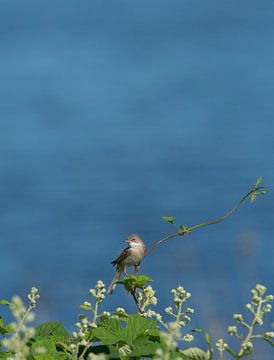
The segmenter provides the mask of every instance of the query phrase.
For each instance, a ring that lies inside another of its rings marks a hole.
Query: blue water
[[[192,305],[196,310],[193,326],[207,328],[214,341],[223,336],[227,338],[226,327],[232,324],[232,313],[242,312],[249,297],[249,290],[258,282],[268,285],[269,291],[274,291],[273,276],[273,226],[274,81],[274,6],[274,2],[232,1],[226,3],[214,1],[81,1],[1,1],[0,22],[0,184],[1,298],[8,298],[16,293],[24,296],[31,286],[38,286],[41,296],[37,321],[60,320],[69,328],[76,321],[80,303],[88,298],[88,290],[99,278],[108,284],[114,274],[110,263],[124,247],[123,240],[132,232],[138,232],[148,245],[174,230],[160,219],[162,215],[174,215],[180,224],[192,225],[221,216],[252,186],[258,176],[262,176],[269,191],[253,205],[247,204],[226,222],[194,232],[189,238],[174,239],[153,251],[143,262],[142,272],[154,278],[161,309],[170,304],[169,290],[180,283],[192,293]],[[122,306],[133,312],[133,302],[119,289],[105,303],[107,309]],[[257,347],[266,360],[271,357],[267,343]],[[266,324],[270,330],[271,319],[267,319]]]

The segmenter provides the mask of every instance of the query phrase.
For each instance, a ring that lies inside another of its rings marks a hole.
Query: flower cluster
[[[144,313],[147,308],[151,305],[155,306],[156,304],[157,306],[157,299],[155,296],[155,291],[150,285],[146,287],[143,290],[138,292],[137,297],[138,303],[140,304],[141,310]]]
[[[274,332],[266,332],[263,334],[254,334],[255,327],[263,325],[263,321],[266,314],[270,312],[272,308],[270,302],[273,301],[273,295],[265,295],[267,288],[261,284],[257,284],[255,288],[251,290],[251,296],[252,298],[250,303],[246,304],[246,308],[250,311],[253,316],[253,321],[249,325],[245,320],[242,314],[238,313],[234,314],[233,317],[236,322],[243,327],[247,329],[247,333],[246,336],[238,331],[238,327],[234,325],[233,326],[229,326],[227,330],[230,335],[238,338],[241,344],[240,352],[235,356],[241,357],[246,355],[250,353],[253,348],[253,340],[255,339],[262,338],[269,341],[274,337]],[[221,338],[216,345],[217,348],[221,353],[226,350],[229,349],[230,354],[232,350],[231,351]]]
[[[36,302],[39,298],[38,291],[34,286],[28,295],[29,305],[27,309],[19,296],[14,296],[10,304],[9,305],[16,322],[10,325],[14,333],[8,338],[4,338],[2,341],[3,346],[9,351],[15,353],[15,355],[12,359],[20,360],[24,360],[28,357],[30,352],[28,345],[29,340],[34,336],[35,332],[35,328],[25,325],[34,320],[35,316],[32,311],[36,306]]]
[[[105,299],[105,295],[106,291],[105,284],[100,280],[96,283],[95,289],[90,289],[89,291],[90,295],[96,298],[96,303],[100,304]]]
[[[175,306],[176,311],[175,309],[174,311],[172,307],[166,307],[165,312],[175,318],[177,323],[178,327],[183,327],[187,325],[191,320],[190,315],[194,313],[194,309],[190,307],[187,307],[183,312],[183,308],[182,308],[184,303],[191,298],[191,293],[187,292],[182,286],[178,286],[177,289],[173,289],[172,288],[171,293],[173,297],[173,301]],[[186,342],[190,340],[192,335],[186,337]]]
[[[216,348],[218,349],[221,354],[228,348],[228,344],[225,343],[223,339],[219,339],[216,344]],[[222,359],[222,354],[221,357]]]
[[[28,295],[29,305],[31,308],[35,308],[36,307],[36,303],[37,301],[40,297],[40,295],[38,293],[38,289],[36,287],[32,287],[32,288],[29,294]]]
[[[69,347],[71,351],[72,355],[77,356],[80,346],[85,347],[82,351],[81,356],[83,357],[86,352],[91,344],[90,336],[93,329],[97,327],[96,321],[100,317],[110,318],[110,312],[105,311],[99,316],[98,311],[99,306],[105,298],[106,289],[104,284],[100,279],[96,284],[95,288],[90,289],[89,292],[90,295],[95,298],[95,302],[94,306],[90,301],[85,301],[80,307],[85,310],[92,312],[92,318],[90,321],[87,316],[83,315],[79,315],[79,321],[75,325],[78,330],[73,332],[73,337]]]

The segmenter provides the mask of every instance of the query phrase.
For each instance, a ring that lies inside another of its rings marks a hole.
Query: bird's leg
[[[134,276],[138,275],[137,274],[140,270],[140,265],[139,264],[134,266],[135,267]]]
[[[126,267],[124,270],[124,274],[128,277],[129,276],[126,270]]]

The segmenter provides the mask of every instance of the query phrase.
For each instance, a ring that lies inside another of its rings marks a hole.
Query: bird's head
[[[131,248],[139,246],[144,246],[144,244],[141,238],[136,234],[131,234],[133,235],[129,235],[127,239],[125,241]]]

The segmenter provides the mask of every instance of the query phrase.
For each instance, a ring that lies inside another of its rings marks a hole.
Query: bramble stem
[[[248,197],[253,195],[254,196],[257,194],[265,194],[266,190],[264,186],[259,186],[256,184],[248,193],[244,195],[236,205],[226,214],[222,217],[216,220],[206,222],[198,224],[192,227],[186,228],[188,227],[181,227],[177,232],[170,235],[154,243],[151,247],[146,250],[145,255],[145,256],[149,254],[154,248],[166,241],[172,238],[179,236],[183,236],[192,232],[192,231],[202,227],[216,224],[221,222],[225,220],[233,214],[242,204]],[[176,224],[174,224],[176,228],[178,228]]]
[[[26,319],[30,312],[33,308],[34,307],[30,305],[27,310],[24,314],[21,320],[18,325],[17,330],[16,328],[15,334],[18,334],[20,331],[22,327],[23,326]]]
[[[252,324],[248,327],[249,329],[248,333],[242,344],[242,346],[237,356],[237,359],[239,359],[244,356],[245,350],[244,344],[245,346],[253,337],[253,332],[255,327],[257,323],[257,320],[261,312],[262,300],[261,300],[259,304],[256,312],[254,316],[254,318]]]
[[[130,292],[130,293],[133,297],[135,303],[137,307],[140,314],[143,314],[144,312],[140,307],[139,303],[136,296],[136,291],[135,289],[131,291]]]

